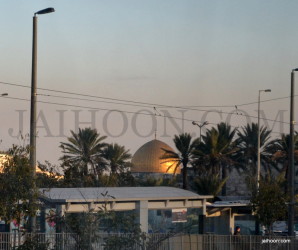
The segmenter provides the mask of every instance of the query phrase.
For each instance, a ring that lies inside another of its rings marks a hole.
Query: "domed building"
[[[170,146],[163,142],[155,139],[154,140],[147,142],[136,151],[132,158],[132,164],[131,171],[134,175],[138,175],[140,176],[145,175],[162,176],[166,174],[173,175],[174,173],[174,167],[168,168],[175,162],[166,161],[159,158],[166,152],[162,149],[174,151]],[[180,173],[180,169],[176,169],[176,174]]]

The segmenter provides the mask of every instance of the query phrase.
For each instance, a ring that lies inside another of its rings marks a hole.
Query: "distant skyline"
[[[113,142],[123,145],[133,153],[143,144],[153,139],[156,131],[157,138],[173,147],[172,137],[183,130],[199,137],[199,128],[192,125],[191,121],[209,121],[208,128],[222,121],[227,121],[234,127],[242,127],[248,122],[256,122],[258,89],[271,89],[272,93],[262,93],[261,100],[267,100],[261,104],[263,123],[273,130],[273,137],[289,130],[290,71],[298,66],[298,33],[294,26],[298,21],[298,2],[294,0],[251,1],[235,0],[184,0],[143,1],[131,0],[89,0],[85,1],[55,0],[1,0],[0,17],[2,39],[0,45],[0,93],[8,93],[9,97],[0,97],[1,128],[0,133],[0,150],[6,150],[13,144],[22,143],[16,137],[20,128],[26,135],[29,131],[32,37],[32,18],[35,12],[48,7],[55,7],[56,13],[38,16],[38,88],[38,108],[41,112],[38,124],[37,161],[57,163],[61,153],[58,145],[78,127],[91,126],[96,128],[100,134],[108,136],[107,142]],[[147,115],[136,115],[137,111]],[[298,111],[297,100],[294,108]],[[188,106],[188,109],[176,108]],[[113,110],[127,111],[122,113]],[[161,116],[178,118],[165,118]]]

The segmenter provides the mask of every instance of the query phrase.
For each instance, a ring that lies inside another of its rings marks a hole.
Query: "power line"
[[[129,114],[135,114],[149,116],[155,116],[156,118],[156,114],[154,113],[148,113],[131,111],[119,110],[115,109],[99,108],[87,106],[77,105],[71,104],[59,103],[44,101],[40,101],[38,100],[37,102],[45,104],[49,104],[54,105],[71,107],[80,108],[91,109],[95,110],[108,111],[112,111],[121,112]],[[159,112],[159,113],[158,117],[175,119],[176,120],[188,121],[191,122],[195,121],[200,123],[201,122],[193,119],[182,118],[173,116],[169,116],[163,115]],[[9,96],[4,98],[8,99],[26,101],[30,101],[29,99],[14,97]],[[280,132],[272,131],[270,132],[280,134]],[[217,123],[209,123],[207,124],[217,125]],[[238,126],[232,126],[230,127],[239,128],[239,126]],[[282,122],[280,121],[275,121],[278,122]],[[264,117],[263,120],[265,120]]]
[[[174,107],[174,106],[158,104],[142,102],[128,100],[113,98],[98,96],[91,95],[87,94],[81,94],[73,92],[56,90],[45,88],[37,88],[37,89],[46,91],[60,93],[72,95],[88,97],[100,99],[110,100],[124,102],[137,104],[141,104],[153,106],[166,107]],[[31,88],[31,87],[26,85],[16,84],[4,82],[0,82],[2,84],[4,84],[14,86],[27,88]]]
[[[260,101],[261,103],[273,101],[277,100],[286,99],[290,98],[290,96],[286,96],[288,97],[282,97],[269,99]],[[253,104],[257,104],[259,102],[249,102],[251,103],[247,103],[236,105],[239,106],[245,106]],[[297,94],[296,96],[298,96]]]
[[[105,111],[113,111],[126,113],[131,114],[137,114],[149,116],[155,116],[154,113],[150,114],[150,113],[139,112],[122,110],[114,109],[101,108],[86,106],[70,104],[60,103],[50,102],[46,101],[42,101],[38,100],[37,102],[39,103],[55,105],[71,107],[81,108],[98,110]],[[194,119],[189,119],[171,116],[161,115],[160,117],[166,118],[170,118],[174,119],[187,121],[192,122],[193,120]],[[4,97],[8,99],[9,99],[25,101],[30,101],[29,99],[13,97]]]
[[[201,109],[185,108],[178,106],[165,105],[148,103],[142,102],[131,101],[127,100],[112,98],[96,96],[92,95],[82,94],[72,92],[56,90],[44,88],[38,88],[38,89],[52,92],[61,93],[80,96],[95,98],[102,99],[113,100],[118,101],[118,103],[113,103],[115,104],[134,106],[139,106],[151,108],[157,107],[172,108],[188,110],[202,112],[207,112],[211,110]],[[19,87],[30,88],[30,86],[23,85],[4,82],[0,82],[0,83]],[[281,121],[277,121],[272,119],[264,118],[261,119],[264,120],[272,122],[277,122],[286,124],[290,124],[287,122]],[[237,113],[237,115],[248,117],[256,119],[258,118],[255,116],[249,115],[245,115],[241,113]],[[75,98],[63,96],[54,96],[53,94],[53,98],[54,97],[74,99],[76,100],[80,98]],[[235,105],[235,106],[237,110],[237,106],[252,104],[253,103],[247,103],[245,104]],[[226,114],[232,114],[231,112],[221,111],[220,110],[221,113]],[[100,102],[97,100],[91,100],[89,99],[85,101],[87,101]],[[86,108],[98,109],[99,108],[87,107]],[[282,99],[287,97],[283,97],[281,98],[274,98],[277,99]],[[110,109],[101,109],[104,110],[112,110]],[[61,104],[59,105],[63,105],[67,106],[66,104]],[[112,103],[114,102],[106,102],[108,103]],[[128,104],[124,102],[132,103]],[[138,104],[144,104],[142,105],[136,105]],[[44,95],[47,96],[51,96],[51,95]],[[149,105],[150,106],[145,106],[145,105]],[[128,111],[126,112],[130,112],[132,111]],[[120,100],[121,103],[119,103]],[[268,101],[270,100],[265,100]],[[104,101],[99,101],[102,102]],[[77,106],[80,107],[82,106]]]
[[[196,110],[198,109],[191,109],[196,107],[211,108],[228,108],[228,107],[232,108],[236,106],[240,107],[241,106],[245,106],[254,104],[258,103],[257,101],[253,102],[246,103],[234,105],[216,105],[218,106],[210,105],[206,105],[186,106],[188,105],[176,106],[168,105],[152,103],[143,102],[127,100],[121,99],[113,98],[83,94],[72,92],[56,90],[45,88],[37,88],[40,90],[66,94],[73,95],[88,97],[94,98],[101,99],[111,100],[121,102],[121,103],[114,103],[116,104],[121,104],[126,102],[128,103],[139,104],[148,105],[151,107],[156,107],[156,106],[160,107],[175,108],[179,108],[189,110]],[[0,81],[1,84],[9,85],[18,87],[31,88],[30,86],[12,83],[4,82]],[[271,99],[263,100],[260,102],[266,102],[284,99],[291,97],[289,96],[285,97],[273,98]],[[94,101],[96,100],[87,99],[83,99],[82,100],[90,101]],[[106,102],[108,103],[112,103],[114,102]],[[52,95],[52,96],[57,97],[59,96],[56,96]],[[207,110],[203,110],[201,111],[205,111]],[[71,99],[70,96],[69,99]],[[148,106],[143,106],[146,107]]]
[[[227,105],[211,106],[198,105],[190,106],[183,106],[180,108],[184,107],[188,108],[203,107],[207,107],[211,108],[222,107],[222,108],[229,107],[233,107],[238,106],[238,107],[242,106],[246,106],[254,104],[255,104],[259,103],[256,101],[255,102],[243,103],[244,104],[231,105]],[[260,101],[261,103],[273,101],[277,100],[286,99],[290,98],[290,96],[286,96],[288,97],[271,98],[273,99],[262,100]],[[294,95],[297,96],[298,96],[298,95]]]
[[[148,108],[152,108],[152,106],[146,105],[131,104],[127,103],[115,102],[103,101],[99,100],[95,100],[83,98],[74,97],[60,96],[55,95],[41,94],[36,94],[39,96],[53,97],[58,98],[67,99],[76,100],[92,102],[106,103],[111,104],[117,104],[130,106],[143,107]]]
[[[86,101],[100,102],[116,104],[132,106],[142,107],[151,108],[153,107],[151,106],[137,105],[135,104],[119,103],[110,102],[94,100],[89,100],[89,99]],[[54,97],[70,99],[87,100],[82,98],[77,98],[62,96],[53,96]],[[289,124],[288,122],[280,121],[272,120],[274,119],[263,118],[263,120],[274,122],[285,123],[285,124]],[[250,115],[246,115],[237,112],[236,115],[248,117],[257,119],[257,117],[255,116]],[[203,112],[207,112],[210,110],[190,109],[186,109],[184,110],[193,111]],[[231,112],[219,111],[220,112],[224,114],[232,114]],[[156,107],[154,107],[153,106],[154,110],[156,110]],[[44,95],[47,96],[51,96],[53,95]],[[175,108],[172,106],[168,106],[173,108]],[[174,107],[177,108],[181,108],[179,107]],[[182,109],[184,109],[183,107]]]

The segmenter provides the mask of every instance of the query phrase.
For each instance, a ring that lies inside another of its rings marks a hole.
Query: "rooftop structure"
[[[168,187],[100,187],[96,188],[64,188],[40,189],[41,194],[40,198],[52,207],[55,206],[60,215],[67,213],[96,212],[104,208],[108,210],[121,211],[128,211],[135,210],[138,216],[140,225],[143,232],[148,232],[148,211],[152,210],[200,208],[202,208],[202,213],[206,213],[206,199],[212,198],[214,196],[202,196],[192,192],[178,188]]]

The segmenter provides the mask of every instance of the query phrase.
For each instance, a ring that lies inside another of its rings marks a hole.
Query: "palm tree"
[[[227,154],[232,160],[233,161],[229,161],[232,162],[234,166],[236,164],[236,160],[235,162],[234,159],[232,159],[238,149],[237,145],[238,141],[234,140],[237,129],[232,129],[231,126],[226,123],[222,123],[224,122],[221,123],[217,125],[217,130],[220,136],[220,144],[222,145],[223,151],[227,153]],[[225,164],[225,162],[223,162],[222,167],[222,179],[225,179],[227,176],[227,171],[230,166],[230,165]]]
[[[242,131],[237,132],[239,143],[240,153],[239,157],[241,161],[243,168],[249,168],[252,172],[253,176],[257,175],[256,174],[258,154],[258,124],[253,123],[242,127]],[[270,160],[268,156],[264,150],[268,141],[269,141],[270,137],[271,130],[268,130],[266,127],[262,126],[260,128],[260,137],[261,157],[261,161],[262,165],[268,169],[268,163]]]
[[[179,135],[175,135],[173,140],[176,148],[177,148],[178,152],[178,153],[175,152],[170,150],[164,149],[163,148],[164,153],[162,157],[159,159],[166,160],[163,162],[170,162],[171,164],[169,168],[175,168],[175,172],[177,168],[181,165],[182,165],[182,175],[183,189],[188,189],[187,172],[188,165],[190,164],[192,159],[194,150],[199,141],[199,139],[192,140],[192,136],[188,133],[183,133]]]
[[[238,166],[236,159],[236,152],[238,151],[237,142],[234,138],[236,133],[236,129],[232,129],[231,126],[225,123],[221,123],[217,125],[217,128],[213,127],[207,130],[206,135],[202,137],[203,141],[199,144],[194,152],[195,158],[194,164],[208,172],[209,175],[220,176],[220,171],[221,173],[222,180],[226,180],[228,170],[231,170],[231,166]],[[226,186],[224,181],[223,190],[223,195],[226,195]]]
[[[79,129],[78,133],[71,131],[72,136],[67,138],[67,142],[61,142],[60,146],[64,155],[60,158],[66,166],[71,166],[78,169],[81,174],[85,177],[89,172],[89,168],[91,168],[94,174],[98,177],[98,172],[96,168],[97,163],[102,161],[101,156],[102,149],[106,146],[106,143],[102,143],[105,138],[106,140],[106,136],[100,136],[96,129],[87,128]]]
[[[124,146],[121,146],[116,143],[114,144],[110,144],[106,147],[103,150],[102,155],[105,159],[111,171],[111,174],[114,174],[118,172],[121,172],[126,169],[130,166],[130,163],[128,162],[131,158],[132,157],[128,150],[126,150]]]
[[[281,134],[281,138],[280,138],[273,140],[266,146],[265,150],[266,152],[269,156],[276,167],[280,172],[284,173],[284,177],[287,178],[289,163],[290,142],[290,135],[288,134]],[[298,159],[298,136],[297,131],[294,136],[294,156],[296,162]],[[281,169],[277,168],[281,165]]]
[[[223,188],[228,178],[227,176],[225,179],[221,179],[218,173],[217,175],[207,173],[205,174],[204,174],[195,178],[193,183],[194,189],[195,190],[196,190],[198,194],[203,195],[213,195],[214,197],[218,195]]]

